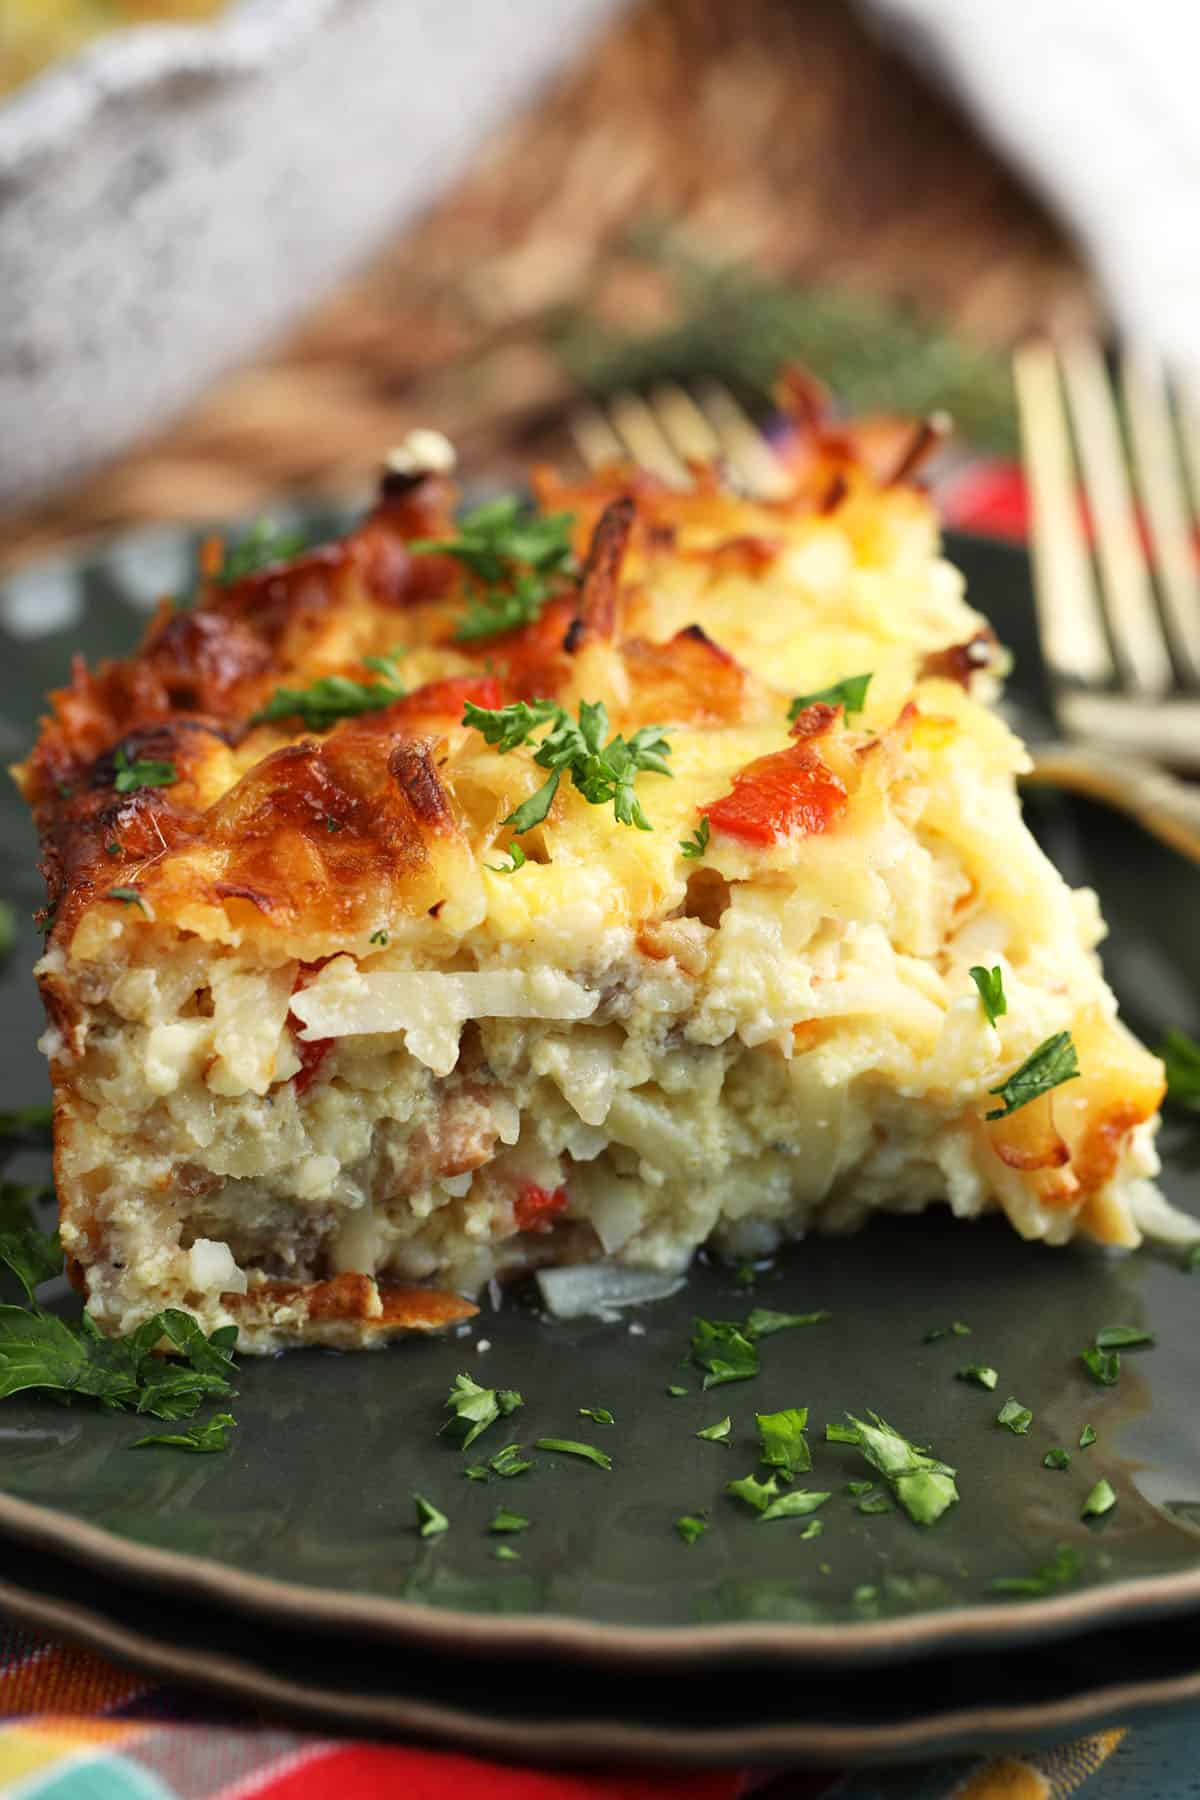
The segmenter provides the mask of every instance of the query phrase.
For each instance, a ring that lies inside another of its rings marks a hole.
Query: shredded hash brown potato
[[[910,432],[886,423],[834,430],[794,382],[789,496],[766,504],[733,493],[707,468],[686,493],[624,468],[575,484],[538,472],[540,507],[573,515],[574,552],[533,621],[489,638],[455,637],[475,592],[459,559],[409,545],[455,536],[450,477],[394,460],[373,510],[347,538],[224,583],[217,546],[194,607],[163,605],[137,655],[90,670],[78,661],[17,778],[41,830],[50,930],[38,973],[47,1011],[62,1235],[74,1278],[102,1330],[125,1333],[166,1304],[188,1308],[208,1331],[233,1321],[251,1351],[310,1341],[358,1347],[468,1317],[481,1284],[540,1266],[606,1258],[628,1267],[677,1272],[701,1243],[753,1257],[809,1230],[855,1230],[875,1210],[913,1212],[940,1201],[965,1220],[998,1207],[1024,1237],[1135,1246],[1151,1187],[1162,1067],[1120,1024],[1094,949],[1103,932],[1093,894],[1069,890],[1022,823],[1015,782],[1026,754],[993,709],[1004,657],[940,551]],[[528,742],[503,753],[464,721],[465,705],[605,702],[614,732],[661,726],[672,772],[636,778],[650,831],[624,826],[564,778],[545,820],[517,838],[503,821],[544,782]],[[368,684],[393,668],[403,697],[314,731],[295,716],[253,722],[275,693],[335,675]],[[1077,1048],[1080,1076],[999,1119],[993,1090],[1049,1036],[1066,1030]],[[793,700],[870,671],[864,710]],[[1008,1011],[990,1024],[968,970],[1001,967]],[[127,770],[168,763],[173,780],[133,786]]]

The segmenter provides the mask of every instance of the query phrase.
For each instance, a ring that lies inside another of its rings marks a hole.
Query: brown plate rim
[[[553,1613],[495,1619],[470,1612],[299,1584],[247,1573],[212,1559],[144,1545],[37,1504],[0,1493],[0,1533],[141,1585],[182,1591],[270,1620],[427,1645],[447,1654],[487,1657],[501,1652],[561,1655],[598,1665],[686,1669],[743,1657],[840,1665],[942,1653],[956,1647],[996,1648],[1036,1639],[1067,1636],[1085,1628],[1118,1626],[1130,1619],[1174,1615],[1200,1604],[1200,1566],[1188,1573],[1134,1578],[1040,1601],[1009,1601],[850,1625],[728,1623],[709,1626],[638,1627],[579,1620]]]

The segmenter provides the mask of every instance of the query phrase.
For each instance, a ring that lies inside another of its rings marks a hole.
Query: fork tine
[[[717,381],[707,381],[698,390],[699,403],[734,477],[750,494],[763,498],[781,498],[790,491],[791,483],[784,467],[728,388]]]
[[[1164,371],[1160,364],[1151,365],[1131,354],[1122,358],[1122,388],[1132,441],[1135,478],[1151,533],[1164,609],[1176,653],[1193,678],[1200,678],[1200,578],[1193,549],[1191,527],[1172,426]]]
[[[687,391],[676,383],[662,383],[651,393],[651,403],[660,426],[671,445],[683,460],[710,461],[721,452],[721,444],[710,422]]]
[[[1146,695],[1163,694],[1172,683],[1172,670],[1139,537],[1111,385],[1100,352],[1090,340],[1077,338],[1061,348],[1061,367],[1074,424],[1082,477],[1090,512],[1110,630],[1121,673],[1132,687]]]
[[[622,391],[611,398],[608,409],[608,422],[621,443],[628,458],[676,488],[685,489],[693,485],[687,467],[676,454],[647,403],[633,391]]]
[[[1076,502],[1070,444],[1053,348],[1043,341],[1031,341],[1017,348],[1013,366],[1025,466],[1029,476],[1032,507],[1032,546],[1040,633],[1048,665],[1060,677],[1100,684],[1110,680],[1115,672],[1106,638]]]
[[[567,427],[583,462],[588,469],[593,471],[622,460],[624,453],[621,444],[604,415],[595,407],[585,404],[574,411],[567,420]]]

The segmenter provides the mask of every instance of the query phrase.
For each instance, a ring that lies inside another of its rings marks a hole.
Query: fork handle
[[[1087,745],[1052,742],[1033,747],[1034,767],[1028,779],[1039,784],[1061,787],[1110,804],[1127,815],[1168,845],[1200,863],[1200,791],[1154,765],[1124,756],[1115,763],[1111,751]]]

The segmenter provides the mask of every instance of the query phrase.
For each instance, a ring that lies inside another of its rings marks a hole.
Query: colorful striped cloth
[[[795,1800],[1063,1800],[1088,1782],[1090,1800],[1166,1800],[1192,1792],[1190,1772],[1200,1750],[1200,1720],[1189,1714],[1127,1734],[1108,1730],[1058,1748],[1018,1757],[974,1758],[845,1776],[621,1769],[608,1771],[522,1768],[426,1748],[345,1740],[279,1727],[209,1699],[162,1687],[89,1652],[47,1642],[6,1627],[0,1619],[0,1800],[356,1800],[642,1800],[738,1800],[753,1793]],[[1007,464],[972,462],[938,482],[938,500],[949,524],[1002,537],[1024,538],[1028,510],[1019,470]],[[1150,1770],[1178,1772],[1179,1784],[1146,1786]]]

